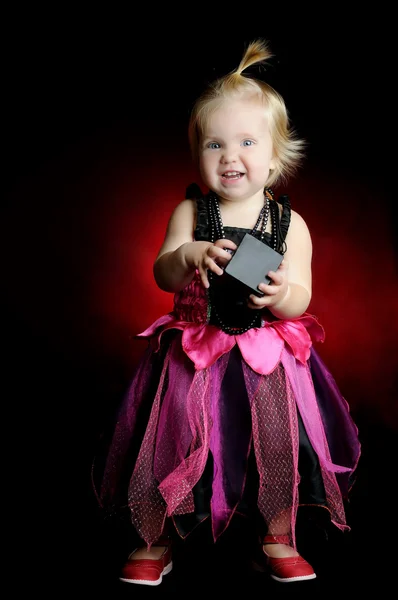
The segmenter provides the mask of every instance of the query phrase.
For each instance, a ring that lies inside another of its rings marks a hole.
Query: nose
[[[236,161],[237,158],[236,151],[233,147],[229,146],[227,148],[227,146],[223,148],[223,150],[221,158],[221,163],[224,164],[230,164]]]

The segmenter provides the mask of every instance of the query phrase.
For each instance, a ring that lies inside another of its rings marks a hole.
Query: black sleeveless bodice
[[[261,326],[261,311],[248,308],[247,301],[250,291],[247,287],[227,275],[213,277],[209,291],[210,323],[219,327],[223,324],[229,327],[235,327],[243,330],[248,328]],[[275,234],[276,245],[275,249],[282,254],[286,251],[285,239],[288,231],[291,215],[291,210],[288,196],[280,196],[279,201],[282,206],[281,215],[277,203],[273,199],[270,204],[270,214],[272,226],[272,230]],[[196,241],[210,241],[210,234],[209,195],[196,198],[197,210],[196,228],[194,234]],[[246,233],[250,233],[252,231],[244,228],[224,226],[225,237],[239,245]],[[271,246],[271,234],[266,233],[263,242]],[[260,240],[261,231],[257,230],[253,235]]]

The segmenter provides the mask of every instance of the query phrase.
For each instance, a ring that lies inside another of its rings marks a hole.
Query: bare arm
[[[185,199],[174,210],[169,221],[164,241],[156,258],[153,269],[155,280],[160,289],[170,292],[178,292],[191,282],[197,268],[205,287],[209,286],[207,275],[208,268],[218,275],[223,273],[221,267],[215,263],[216,258],[222,265],[230,260],[231,256],[221,248],[226,247],[236,250],[236,245],[228,240],[218,241],[214,244],[206,241],[194,241],[194,233],[196,209],[195,201]]]
[[[192,280],[195,270],[193,265],[188,265],[185,259],[183,249],[183,245],[189,243],[193,243],[194,237],[194,231],[195,213],[194,202],[190,200],[184,200],[176,207],[171,216],[168,224],[164,241],[160,249],[154,264],[153,269],[155,280],[158,286],[165,291],[176,292],[182,289]]]

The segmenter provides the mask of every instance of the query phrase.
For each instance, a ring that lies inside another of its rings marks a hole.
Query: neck
[[[257,193],[252,196],[235,199],[228,198],[218,195],[217,196],[220,206],[230,209],[236,209],[241,211],[243,206],[248,210],[253,209],[260,209],[264,202],[264,191],[260,189]]]
[[[260,189],[260,192],[254,196],[238,201],[217,197],[217,202],[219,206],[219,210],[222,221],[226,226],[237,227],[248,229],[252,229],[257,220],[258,216],[264,205],[266,196]]]
[[[270,207],[269,194],[264,194],[263,201],[260,210],[255,213],[255,218],[253,218],[253,212],[252,208],[243,215],[239,215],[239,220],[237,226],[233,223],[229,224],[228,220],[225,224],[231,226],[236,226],[242,228],[252,229],[252,236],[261,225],[261,239],[264,239],[267,226]],[[213,243],[216,239],[225,238],[223,215],[221,213],[221,208],[218,199],[215,194],[209,197],[209,208],[211,231],[211,240]]]

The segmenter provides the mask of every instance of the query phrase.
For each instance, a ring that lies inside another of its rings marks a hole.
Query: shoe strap
[[[263,538],[262,543],[265,544],[283,544],[290,545],[290,540],[288,535],[267,535]]]

